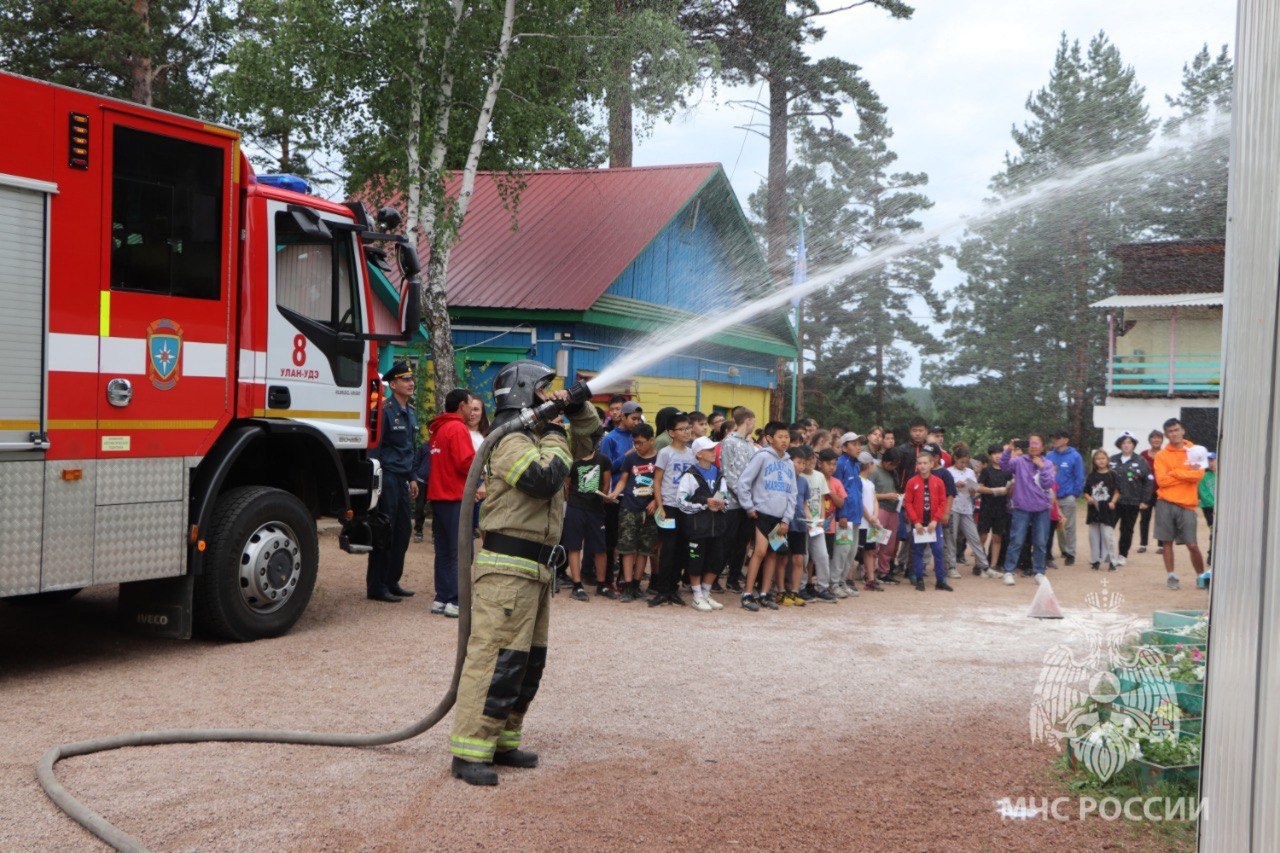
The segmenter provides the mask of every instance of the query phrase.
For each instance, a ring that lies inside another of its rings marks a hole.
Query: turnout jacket
[[[486,497],[480,512],[479,528],[483,532],[495,532],[547,546],[555,546],[561,538],[565,504],[564,484],[575,459],[590,454],[593,434],[600,424],[594,406],[584,404],[579,411],[571,415],[569,432],[557,424],[548,424],[541,431],[519,430],[503,437],[493,449],[486,465]],[[473,568],[473,579],[491,573],[506,574],[549,583],[552,575],[545,564],[528,558],[496,553],[482,548]]]
[[[1117,453],[1110,457],[1112,468],[1119,478],[1119,505],[1128,505],[1151,504],[1154,487],[1154,476],[1144,458],[1138,453],[1132,454],[1127,461],[1122,460],[1122,455]]]

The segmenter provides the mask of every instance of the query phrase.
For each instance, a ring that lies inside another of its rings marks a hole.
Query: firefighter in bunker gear
[[[564,484],[575,456],[585,455],[600,421],[592,405],[572,402],[564,410],[570,421],[569,435],[559,423],[546,423],[531,429],[517,429],[499,440],[487,460],[487,496],[479,518],[484,543],[471,568],[473,583],[471,632],[459,686],[450,743],[453,775],[473,785],[496,785],[499,778],[491,765],[536,767],[537,754],[520,749],[523,720],[538,688],[546,660],[552,579],[564,515]],[[568,400],[567,391],[548,393],[546,389],[555,376],[554,370],[531,360],[509,364],[494,378],[495,428],[520,416],[520,411],[552,398]]]

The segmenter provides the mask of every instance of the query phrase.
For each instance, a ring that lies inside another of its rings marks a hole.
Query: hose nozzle
[[[557,399],[551,399],[534,408],[527,408],[522,411],[520,419],[524,427],[531,429],[539,424],[552,420],[570,406],[581,404],[589,400],[592,392],[585,381],[580,381],[566,389],[569,396],[567,400]]]

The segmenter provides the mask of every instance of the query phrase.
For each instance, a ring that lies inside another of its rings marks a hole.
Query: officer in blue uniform
[[[379,446],[369,454],[381,462],[382,488],[378,505],[390,520],[390,543],[388,548],[375,547],[369,555],[366,582],[368,599],[385,602],[397,602],[415,593],[400,585],[405,557],[411,534],[411,510],[419,488],[412,476],[412,465],[418,433],[417,415],[410,400],[415,387],[414,373],[406,362],[398,361],[382,376],[392,393],[382,406]]]

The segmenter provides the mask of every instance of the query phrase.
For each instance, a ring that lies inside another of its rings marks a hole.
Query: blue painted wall
[[[606,294],[631,298],[659,305],[666,305],[697,314],[742,303],[745,286],[737,281],[728,245],[713,224],[705,202],[700,206],[695,201],[672,220],[606,290]]]
[[[652,337],[642,333],[586,324],[539,324],[536,328],[537,343],[528,356],[552,366],[556,366],[557,354],[562,349],[568,351],[570,376],[580,371],[598,372],[631,351],[642,348]],[[638,374],[668,378],[698,380],[700,368],[706,380],[769,388],[774,382],[774,356],[703,343],[691,348],[684,354],[667,358],[638,370]],[[455,348],[478,346],[528,347],[532,338],[526,329],[503,334],[490,330],[483,331],[462,329],[453,331]],[[465,384],[474,390],[488,389],[501,365],[469,362]],[[573,332],[574,341],[569,342],[556,341],[556,332]],[[722,373],[731,365],[738,368],[739,376],[730,380]],[[468,325],[502,326],[500,322],[487,323],[482,320],[469,320]]]

